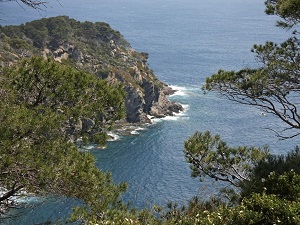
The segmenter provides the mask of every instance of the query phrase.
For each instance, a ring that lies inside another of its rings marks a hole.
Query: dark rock
[[[175,102],[171,102],[171,103],[168,108],[168,110],[169,110],[175,113],[178,113],[184,110],[184,108],[180,104]]]
[[[89,131],[95,126],[95,122],[91,119],[87,118],[83,118],[81,119],[82,125],[82,131],[87,132],[85,131]]]

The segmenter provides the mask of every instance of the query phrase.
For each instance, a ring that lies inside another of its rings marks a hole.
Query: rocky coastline
[[[0,47],[0,67],[10,65],[20,60],[24,57],[29,57],[33,55],[41,55],[46,58],[50,57],[59,62],[74,66],[76,68],[84,70],[108,81],[113,84],[117,84],[121,83],[126,93],[125,101],[126,113],[126,119],[117,122],[116,126],[138,126],[151,123],[151,118],[162,118],[167,116],[171,116],[184,110],[179,103],[169,101],[168,97],[176,91],[159,80],[148,66],[147,60],[149,56],[147,53],[135,51],[119,32],[112,29],[108,24],[101,22],[80,22],[65,16],[58,16],[60,17],[46,18],[24,24],[26,25],[2,27],[0,29],[0,34],[3,38]],[[81,129],[87,129],[94,124],[90,120],[82,121]],[[40,29],[46,32],[37,39],[34,29],[37,29],[36,33],[40,35]],[[60,30],[63,26],[65,32],[59,33],[54,33],[53,30]],[[19,32],[12,33],[12,29]]]

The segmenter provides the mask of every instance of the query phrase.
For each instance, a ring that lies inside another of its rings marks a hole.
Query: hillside
[[[148,54],[135,51],[119,32],[112,29],[107,23],[99,22],[94,23],[90,22],[80,22],[65,16],[58,16],[60,17],[45,18],[17,26],[10,26],[0,27],[0,67],[7,66],[17,62],[24,57],[30,57],[34,55],[41,55],[45,57],[49,57],[64,64],[68,64],[96,75],[97,77],[105,79],[112,83],[121,82],[127,94],[125,101],[126,111],[126,121],[130,123],[145,123],[150,121],[148,115],[155,117],[163,117],[182,110],[181,105],[169,101],[166,96],[173,93],[173,90],[165,84],[157,79],[153,72],[147,65]]]

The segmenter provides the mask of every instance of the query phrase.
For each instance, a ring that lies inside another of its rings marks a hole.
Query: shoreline
[[[136,131],[140,130],[144,130],[149,126],[156,124],[159,121],[163,120],[167,120],[170,118],[176,118],[180,117],[180,115],[187,111],[188,108],[189,107],[177,102],[171,102],[169,98],[170,97],[181,91],[182,90],[177,90],[181,87],[167,85],[163,91],[164,93],[167,97],[169,102],[173,105],[175,105],[179,107],[177,108],[170,109],[171,114],[169,113],[157,115],[150,115],[150,111],[146,116],[148,120],[149,121],[143,122],[141,122],[131,123],[124,120],[116,122],[111,132],[108,132],[108,135],[112,138],[107,141],[113,141],[118,140],[118,137],[121,136],[131,135],[135,135],[140,134]]]
[[[150,111],[146,116],[146,120],[140,121],[142,122],[138,122],[132,123],[125,120],[127,119],[120,120],[115,123],[111,131],[106,131],[109,137],[107,142],[112,142],[117,141],[126,136],[138,135],[141,134],[137,131],[145,130],[149,127],[158,123],[165,120],[176,120],[184,115],[187,110],[189,109],[189,105],[185,105],[177,102],[170,101],[169,97],[177,95],[185,95],[184,91],[184,87],[166,85],[165,94],[170,104],[180,106],[180,110],[170,110],[169,113],[156,115],[150,115]],[[80,149],[84,151],[88,151],[92,149],[103,150],[108,146],[101,146],[92,144],[84,146],[80,146]]]

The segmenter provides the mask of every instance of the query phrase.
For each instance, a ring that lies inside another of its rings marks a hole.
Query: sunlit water
[[[263,117],[259,109],[238,105],[221,98],[213,93],[204,95],[200,88],[206,77],[216,72],[220,68],[228,70],[259,66],[250,50],[254,43],[263,43],[267,40],[280,42],[286,39],[287,34],[275,26],[276,17],[265,16],[263,1],[241,0],[154,0],[150,1],[140,0],[89,0],[85,1],[61,0],[62,7],[53,0],[52,4],[53,8],[48,8],[46,12],[25,11],[13,3],[1,3],[0,11],[5,17],[0,24],[17,24],[44,16],[67,15],[78,20],[101,21],[107,22],[115,29],[120,31],[136,50],[150,53],[149,66],[162,81],[174,86],[179,92],[170,98],[185,105],[186,111],[176,117],[158,121],[142,130],[138,130],[132,136],[120,137],[116,142],[110,142],[105,150],[92,149],[91,152],[97,157],[97,166],[103,170],[111,172],[116,183],[126,181],[129,185],[129,190],[124,196],[125,201],[130,201],[133,207],[147,207],[155,204],[164,205],[169,201],[184,203],[196,194],[206,198],[208,193],[212,194],[216,192],[211,182],[200,183],[197,179],[191,178],[189,167],[184,158],[183,149],[184,141],[197,130],[202,131],[211,130],[213,134],[219,134],[230,144],[235,146],[239,145],[262,146],[268,143],[273,153],[283,153],[293,148],[298,143],[298,139],[279,141],[271,131],[264,129],[271,126],[280,128],[284,125],[269,115]],[[70,211],[73,200],[52,199],[42,203],[38,207],[22,212],[17,221],[6,222],[6,224],[32,224],[60,217]]]

